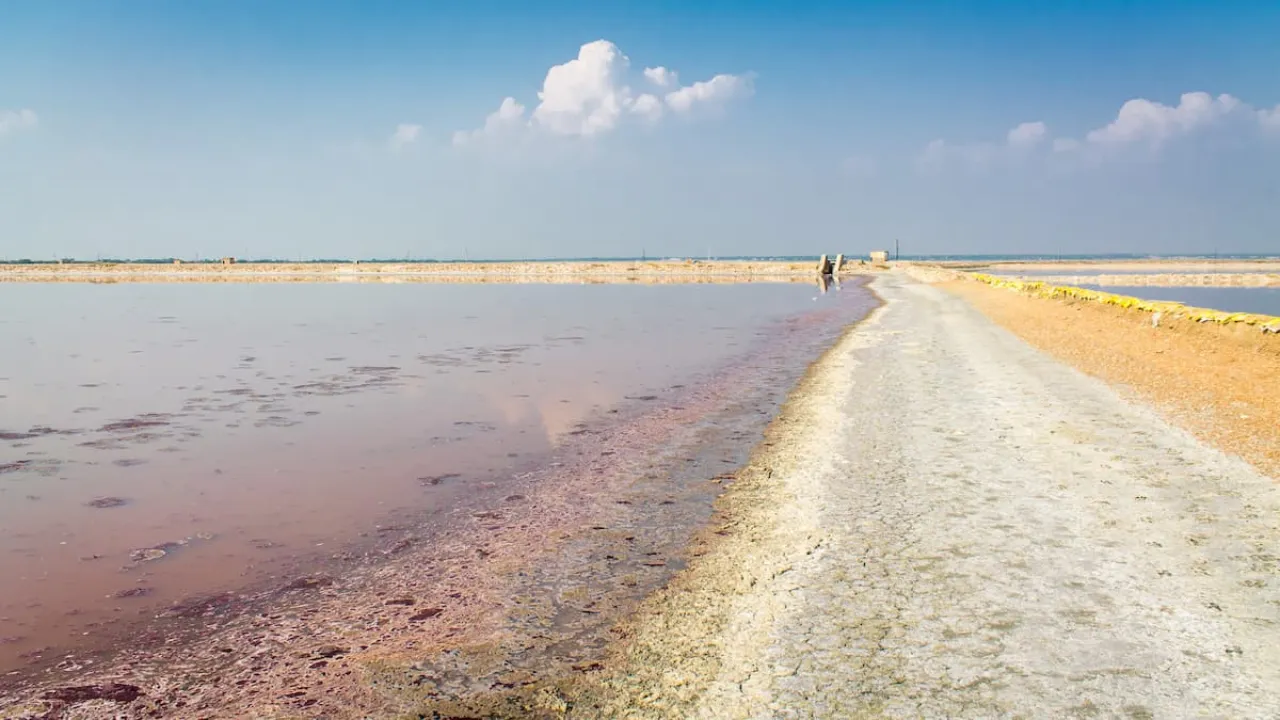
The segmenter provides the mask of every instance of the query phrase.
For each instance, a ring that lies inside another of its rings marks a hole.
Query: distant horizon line
[[[762,255],[723,256],[601,256],[579,257],[495,258],[480,259],[467,257],[459,258],[321,258],[295,259],[264,257],[248,258],[229,256],[190,259],[174,256],[164,257],[124,258],[100,257],[93,259],[71,257],[45,260],[28,258],[0,259],[0,264],[20,265],[95,264],[222,264],[227,257],[238,264],[467,264],[538,262],[648,262],[700,260],[705,261],[796,261],[817,260],[822,254],[790,255]],[[984,261],[1109,260],[1176,259],[1205,260],[1280,259],[1280,253],[1229,253],[1215,252],[1200,254],[1176,253],[985,253],[963,254],[904,254],[892,259],[914,261]],[[845,254],[846,258],[862,258],[866,255]]]

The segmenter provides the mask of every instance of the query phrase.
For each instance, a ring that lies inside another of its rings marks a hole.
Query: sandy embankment
[[[1023,276],[1023,279],[1058,285],[1094,285],[1106,287],[1142,286],[1159,287],[1280,287],[1280,273],[1233,273],[1229,272],[1213,273],[1164,273],[1147,274],[1076,274]]]
[[[1164,316],[1154,328],[1151,313],[1072,299],[1042,299],[971,281],[956,281],[944,285],[1023,339],[1084,372],[1123,387],[1157,406],[1208,443],[1241,456],[1271,475],[1280,477],[1280,381],[1280,334],[1258,332],[1253,326],[1225,326]]]
[[[1280,333],[1258,331],[1259,327],[1271,329],[1276,319],[1179,307],[1173,303],[1156,303],[1152,306],[1172,305],[1175,310],[1163,312],[1153,326],[1153,313],[1142,307],[1126,307],[1068,297],[1046,298],[974,281],[975,275],[917,265],[907,271],[922,282],[935,283],[960,296],[1024,340],[1087,373],[1127,389],[1161,409],[1204,440],[1228,452],[1235,453],[1272,475],[1280,477],[1280,383]],[[1201,315],[1248,321],[1227,323],[1202,321]],[[1033,279],[1053,286],[1053,277]]]
[[[1027,261],[1015,262],[990,262],[986,263],[967,261],[910,262],[895,263],[903,265],[934,265],[944,267],[1004,274],[1015,274],[1022,272],[1060,271],[1065,275],[1094,275],[1108,272],[1143,273],[1159,274],[1164,273],[1182,274],[1191,273],[1280,273],[1280,258],[1266,258],[1243,260],[1222,260],[1165,258],[1167,259]]]
[[[776,282],[811,282],[816,276],[816,258],[813,262],[681,260],[581,262],[577,261],[442,263],[330,263],[142,264],[128,263],[16,264],[0,265],[0,282],[395,282],[470,283],[503,282],[573,283],[590,282],[615,283]],[[855,261],[846,264],[844,274],[854,274],[870,268]]]

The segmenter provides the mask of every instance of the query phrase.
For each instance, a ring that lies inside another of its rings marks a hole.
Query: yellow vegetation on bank
[[[1247,313],[1237,313],[1187,306],[1181,303],[1169,301],[1154,301],[1071,286],[1058,286],[1039,281],[1026,281],[975,273],[969,275],[972,279],[995,287],[1008,289],[1038,297],[1071,299],[1099,303],[1142,312],[1155,313],[1175,318],[1181,318],[1195,322],[1228,325],[1240,324],[1259,327],[1264,333],[1280,333],[1280,317]]]

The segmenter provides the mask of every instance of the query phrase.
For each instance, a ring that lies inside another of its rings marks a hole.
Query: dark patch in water
[[[73,435],[79,433],[79,430],[61,430],[49,427],[39,426],[30,428],[27,432],[0,432],[0,440],[6,440],[15,441],[31,439],[49,435]]]
[[[92,441],[87,441],[79,444],[80,446],[106,450],[121,449],[125,447],[118,440],[111,438]]]
[[[49,477],[55,475],[61,462],[57,460],[45,459],[43,460],[21,460],[0,464],[0,475],[19,472],[34,472],[42,476]]]
[[[96,498],[85,504],[89,507],[104,509],[109,508],[122,507],[130,502],[125,498],[110,496]]]
[[[99,431],[108,432],[127,432],[141,429],[166,426],[170,425],[170,416],[162,414],[145,414],[128,419],[115,421],[102,426]]]
[[[461,474],[453,473],[447,473],[439,475],[419,477],[417,481],[424,486],[437,486],[450,481],[461,478]]]

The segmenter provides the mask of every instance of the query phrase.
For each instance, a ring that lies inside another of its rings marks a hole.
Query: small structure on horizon
[[[825,254],[820,257],[817,268],[818,275],[823,276],[832,274],[832,262]]]
[[[236,263],[236,257],[223,257],[220,262],[224,265],[231,265]]]
[[[889,259],[889,253],[884,250],[874,250],[869,253],[869,256],[872,263],[883,264],[887,263]]]

